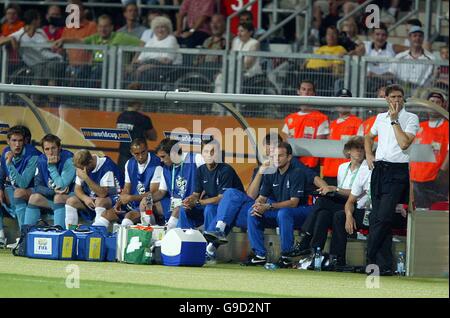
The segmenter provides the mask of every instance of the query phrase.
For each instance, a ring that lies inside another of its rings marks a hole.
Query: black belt
[[[374,165],[377,166],[384,167],[409,168],[409,163],[396,163],[384,161],[375,161]]]

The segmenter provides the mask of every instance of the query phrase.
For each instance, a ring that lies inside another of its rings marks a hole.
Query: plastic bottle
[[[399,252],[397,260],[397,269],[396,274],[400,276],[405,276],[406,272],[405,263],[405,259],[404,254],[403,252]]]
[[[146,209],[144,213],[141,213],[141,223],[144,225],[152,225],[156,224],[156,220],[152,208],[153,210],[153,200],[152,195],[153,194],[149,193],[146,198]]]
[[[365,206],[365,211],[364,215],[363,222],[362,222],[364,226],[369,227],[369,216],[372,210],[372,207],[370,198],[367,199]]]
[[[274,253],[273,242],[269,242],[269,246],[267,252],[267,261],[265,265],[264,266],[265,269],[270,270],[276,270],[278,267],[276,263],[274,263]]]
[[[314,270],[317,271],[321,271],[322,257],[321,248],[319,247],[317,247],[314,256]]]

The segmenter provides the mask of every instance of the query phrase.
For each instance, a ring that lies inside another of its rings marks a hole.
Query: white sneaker
[[[0,249],[2,249],[6,247],[7,241],[6,237],[0,237]]]
[[[16,248],[19,242],[20,238],[16,238],[16,242],[14,243],[12,243],[5,246],[9,249],[12,249]]]

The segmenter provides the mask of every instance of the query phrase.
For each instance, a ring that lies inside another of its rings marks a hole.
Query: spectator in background
[[[408,48],[401,45],[392,44],[387,41],[388,37],[388,30],[386,25],[380,22],[380,26],[371,30],[371,41],[365,41],[356,48],[357,55],[370,57],[391,58],[403,51],[404,51]],[[389,63],[372,62],[367,64],[367,91],[371,92],[375,91],[375,87],[385,86],[387,81],[391,81],[393,77],[391,72]]]
[[[410,41],[411,45],[409,50],[399,53],[394,57],[399,60],[398,63],[392,64],[390,70],[394,75],[396,79],[400,80],[407,87],[414,89],[418,87],[423,87],[431,82],[433,74],[434,66],[429,64],[420,64],[420,60],[429,61],[435,60],[436,58],[433,54],[423,48],[424,36],[424,31],[419,27],[415,26],[410,29],[408,37]],[[411,64],[401,64],[402,60],[409,61],[413,60],[418,62]]]
[[[336,109],[340,116],[335,120],[331,122],[329,138],[331,140],[346,140],[357,134],[359,128],[362,123],[361,119],[351,113],[351,107],[337,107]],[[348,159],[332,158],[324,158],[323,163],[323,171],[322,171],[324,180],[330,185],[338,186],[337,179],[339,166],[344,163],[349,161]],[[341,89],[336,95],[336,97],[353,97],[350,91],[346,89]]]
[[[4,23],[1,26],[1,31],[0,38],[3,37],[1,36],[6,37],[18,31],[24,26],[24,21],[20,20],[20,16],[21,10],[19,6],[15,4],[9,4],[4,11],[5,17]]]
[[[243,11],[243,12],[239,14],[239,23],[244,23],[246,22],[254,24],[254,19],[253,15],[251,11]],[[262,28],[256,28],[255,24],[254,26],[255,28],[253,36],[257,40],[267,31]]]
[[[215,0],[184,0],[177,15],[177,25],[175,35],[178,39],[179,43],[181,47],[194,48],[203,44],[203,42],[210,36],[209,20],[215,12]],[[187,29],[183,29],[183,21],[186,16],[187,20]]]
[[[155,34],[145,45],[145,47],[152,48],[157,48],[178,49],[179,47],[177,40],[172,34],[172,22],[166,17],[161,16],[153,18],[151,28]],[[141,80],[143,73],[149,71],[158,66],[170,65],[174,63],[181,64],[181,60],[179,55],[173,52],[141,52],[134,63],[137,63],[136,77]],[[159,76],[161,74],[155,74],[155,76]],[[148,81],[149,77],[144,79]],[[156,78],[152,77],[151,78],[156,80]]]
[[[63,76],[62,69],[62,57],[60,54],[52,52],[50,49],[41,47],[34,47],[33,44],[45,44],[49,42],[49,39],[41,28],[41,17],[38,11],[34,10],[28,10],[24,15],[25,26],[23,28],[7,37],[0,39],[0,46],[9,43],[14,47],[19,47],[24,44],[28,47],[23,47],[20,52],[20,56],[26,65],[32,69],[33,84],[48,84],[50,87],[56,85],[56,78]],[[45,83],[41,83],[42,79],[46,81]]]
[[[141,39],[142,42],[146,43],[150,41],[154,35],[154,33],[151,27],[151,24],[154,18],[155,18],[162,15],[160,11],[156,10],[149,10],[147,14],[146,20],[146,24],[148,27],[142,34],[140,39]]]
[[[313,5],[313,17],[314,15],[313,27],[311,31],[312,41],[313,39],[313,45],[317,46],[326,41],[321,41],[326,35],[328,27],[332,26],[336,26],[338,21],[341,19],[341,15],[340,10],[341,6],[344,1],[338,0],[328,0],[328,4],[326,5],[325,1],[321,1]],[[325,15],[325,17],[322,16]]]
[[[418,19],[408,19],[410,20],[406,21],[406,31],[408,35],[409,33],[411,28],[415,26],[422,28],[423,28],[423,26],[422,22]],[[426,50],[431,51],[432,49],[432,43],[429,42],[424,40],[424,42],[423,46]],[[409,38],[407,36],[404,41],[405,51],[411,45],[410,42]]]
[[[234,51],[239,51],[243,52],[252,51],[259,51],[260,47],[259,41],[253,38],[254,32],[254,25],[250,22],[244,22],[239,24],[238,30],[238,34],[233,40],[231,49]],[[257,57],[245,56],[243,65],[244,67],[244,76],[251,77],[258,74],[262,74],[262,70]]]
[[[87,19],[82,1],[78,0],[71,0],[70,4],[78,5],[80,13],[80,23],[79,28],[72,28],[64,27],[61,38],[54,43],[55,47],[61,47],[63,43],[69,43],[74,40],[80,40],[96,33],[97,29],[96,22]],[[87,78],[90,72],[90,65],[92,57],[92,51],[80,49],[66,49],[69,65],[66,70],[66,74],[68,74],[72,79]]]
[[[64,30],[65,21],[64,21],[60,7],[56,5],[49,6],[47,11],[46,18],[48,25],[44,26],[43,29],[45,33],[50,41],[55,41],[61,38]]]
[[[448,90],[449,86],[449,66],[438,66],[436,80],[434,86],[435,86],[444,90]],[[448,44],[444,46],[440,47],[440,57],[442,61],[449,61],[449,51]]]
[[[362,44],[362,42],[358,36],[358,26],[353,18],[349,18],[342,23],[341,33],[340,31],[339,36],[339,44],[343,46],[347,51],[349,55],[356,55],[357,53],[356,49],[358,45]]]
[[[126,25],[116,31],[123,33],[136,37],[140,39],[145,30],[147,29],[139,23],[139,17],[138,8],[136,4],[134,3],[128,3],[123,9],[123,14],[126,20]]]
[[[435,156],[436,162],[410,162],[411,180],[413,181],[415,204],[418,208],[429,208],[433,203],[443,201],[448,201],[449,186],[448,179],[448,158],[449,136],[449,125],[448,121],[438,113],[430,110],[429,113],[429,120],[421,123],[419,131],[416,137],[415,143],[420,144],[430,144],[433,150]],[[443,93],[436,91],[432,91],[428,96],[427,100],[438,106],[447,109],[447,103],[446,98]],[[443,165],[447,159],[447,166]]]
[[[335,91],[335,81],[336,77],[341,77],[344,70],[344,61],[341,60],[310,59],[306,61],[305,70],[309,73],[311,77],[319,86],[319,90],[323,90],[325,95]],[[328,26],[326,33],[326,44],[320,47],[314,51],[314,54],[323,55],[334,55],[342,58],[348,51],[338,43],[338,31],[335,26]]]
[[[322,113],[306,105],[300,105],[300,111],[289,115],[285,119],[285,123],[281,131],[289,138],[325,139],[327,138],[329,133],[330,133],[328,117]],[[298,87],[297,94],[300,96],[316,96],[316,89],[314,83],[308,80],[303,80]],[[305,156],[300,158],[300,161],[305,165],[319,173],[320,169],[319,158]]]
[[[128,130],[132,141],[138,138],[154,141],[157,139],[157,132],[153,126],[152,121],[147,115],[142,114],[142,109],[143,105],[142,101],[135,100],[137,101],[129,101],[127,110],[121,113],[118,117],[116,123],[116,128],[121,129]],[[125,164],[132,156],[130,152],[130,143],[122,142],[119,147],[119,155],[118,164],[120,171],[124,171]],[[130,90],[138,90],[142,88],[139,83],[132,83],[126,88]]]

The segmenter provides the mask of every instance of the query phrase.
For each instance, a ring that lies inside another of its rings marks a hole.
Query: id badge
[[[180,198],[175,198],[171,197],[170,204],[170,210],[171,212],[176,208],[182,205],[182,199]]]

